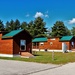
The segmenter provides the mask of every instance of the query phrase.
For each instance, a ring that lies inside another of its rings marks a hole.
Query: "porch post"
[[[37,41],[36,43],[36,49],[37,47]]]
[[[33,42],[32,44],[32,50],[33,48]]]

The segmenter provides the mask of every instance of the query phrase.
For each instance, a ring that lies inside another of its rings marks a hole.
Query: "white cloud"
[[[41,12],[36,12],[36,14],[34,16],[35,18],[40,17],[50,18],[49,17],[48,13],[47,15],[48,12],[48,10],[46,14],[45,14]]]
[[[27,14],[26,13],[26,17],[29,17],[31,15]]]
[[[34,15],[35,18],[39,17],[43,17],[44,15],[44,14],[40,12],[36,12],[35,17]]]
[[[43,15],[47,18],[49,18],[49,15],[47,14]]]
[[[74,17],[71,21],[70,19],[68,23],[71,24],[75,24],[75,19]]]

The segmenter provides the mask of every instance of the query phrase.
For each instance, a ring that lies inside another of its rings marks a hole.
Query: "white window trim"
[[[44,42],[40,42],[40,46],[44,45]]]
[[[53,42],[50,42],[50,45],[53,45]]]
[[[51,38],[50,40],[55,40],[55,38]]]

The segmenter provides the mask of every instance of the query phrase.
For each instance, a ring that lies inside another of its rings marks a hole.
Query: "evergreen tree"
[[[7,31],[11,31],[10,24],[8,20],[6,23],[5,30]]]
[[[8,20],[6,23],[6,30],[9,31],[20,29],[20,22],[17,18],[16,21],[11,20],[10,23]]]
[[[4,30],[4,26],[3,21],[0,20],[0,31],[3,31]]]
[[[71,32],[74,37],[75,35],[75,27],[72,27]]]
[[[15,30],[20,29],[20,22],[17,18],[16,20],[13,25],[14,25],[14,28]]]
[[[10,22],[10,31],[15,30],[15,23],[12,19]]]
[[[57,21],[52,28],[52,31],[51,36],[55,37],[59,37],[68,35],[66,28],[63,22],[61,21]]]
[[[71,29],[70,31],[66,26],[66,31],[67,35],[69,35],[70,37],[71,33]]]
[[[27,29],[32,36],[34,36],[34,31],[35,29],[33,21],[29,22]]]
[[[45,31],[46,33],[46,28],[45,27],[46,23],[42,21],[44,20],[40,17],[39,17],[35,19],[34,22],[34,36],[46,36]]]
[[[29,25],[25,22],[22,22],[21,27],[21,29],[26,29],[27,31],[27,25]]]

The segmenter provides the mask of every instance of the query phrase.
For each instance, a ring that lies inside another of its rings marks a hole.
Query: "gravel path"
[[[30,62],[14,61],[10,60],[0,60],[0,75],[31,75],[31,74],[35,75],[33,74],[38,75],[42,75],[40,74],[39,74],[38,73],[47,71],[51,69],[59,67],[60,65],[47,64],[43,64]],[[45,75],[46,75],[46,74],[45,73]],[[37,74],[36,74],[36,73],[37,73]]]

